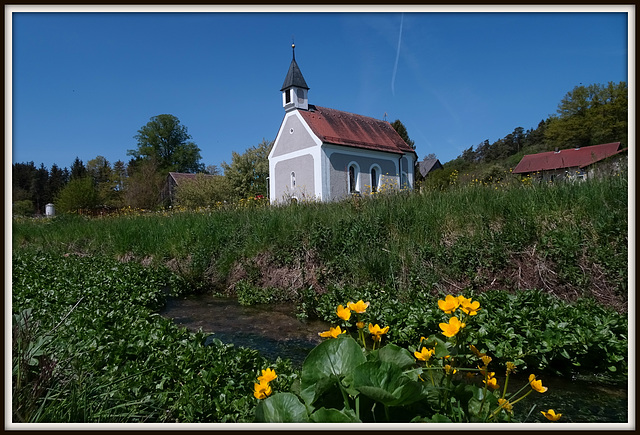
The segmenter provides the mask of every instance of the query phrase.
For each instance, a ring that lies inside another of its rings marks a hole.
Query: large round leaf
[[[313,404],[322,393],[347,375],[352,373],[355,368],[366,360],[361,348],[351,336],[340,336],[336,338],[329,339],[320,344],[311,351],[303,363],[301,379],[301,395],[307,404]]]
[[[378,358],[382,361],[393,363],[397,365],[401,368],[405,370],[414,365],[416,361],[413,355],[406,349],[400,347],[394,344],[387,344],[378,351]]]
[[[256,422],[262,422],[297,423],[309,421],[307,409],[293,393],[278,393],[261,401],[256,408]]]
[[[362,364],[355,369],[353,377],[353,387],[362,393],[371,398],[388,406],[397,406],[409,404],[419,400],[424,397],[422,384],[414,381],[404,375],[401,368],[395,364],[382,361],[374,361]]]

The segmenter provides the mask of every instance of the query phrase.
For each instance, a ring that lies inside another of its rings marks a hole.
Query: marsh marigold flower
[[[456,335],[458,331],[466,325],[464,323],[460,322],[458,318],[454,316],[449,319],[449,323],[440,323],[439,326],[442,330],[444,335],[448,337],[452,337]]]
[[[348,303],[347,306],[349,309],[359,314],[360,314],[364,313],[370,304],[370,302],[364,302],[363,300],[359,300],[359,301],[355,303],[351,302]]]
[[[502,398],[498,398],[498,403],[501,407],[503,409],[512,414],[513,410],[511,403],[507,400]]]
[[[324,338],[336,338],[341,334],[343,334],[347,331],[342,331],[339,325],[336,327],[330,327],[330,329],[331,330],[318,333],[318,335]]]
[[[483,355],[482,357],[481,355],[481,359],[486,367],[487,366],[492,360],[492,358],[491,357],[487,355]]]
[[[351,315],[351,310],[348,308],[346,308],[341,305],[340,304],[337,308],[336,313],[340,319],[347,321],[350,319]]]
[[[272,368],[267,368],[266,370],[262,370],[262,375],[257,378],[259,382],[266,382],[268,383],[272,381],[277,378],[277,375],[274,370],[270,369]]]
[[[435,349],[428,349],[423,347],[420,352],[416,351],[414,354],[415,358],[422,361],[428,361],[435,353]]]
[[[499,386],[497,383],[497,378],[491,376],[495,374],[493,373],[491,373],[488,379],[484,380],[483,382],[488,386],[495,390],[499,388]]]
[[[363,329],[365,325],[365,323],[361,321],[360,321],[356,323],[357,328],[359,329]]]
[[[448,314],[452,313],[457,309],[460,304],[459,299],[451,295],[447,295],[444,300],[438,300],[438,305],[441,310]]]
[[[262,381],[259,382],[261,383],[255,383],[254,386],[254,396],[258,399],[264,399],[269,396],[272,392],[272,390],[268,382]]]
[[[542,385],[542,381],[541,380],[537,380],[536,381],[534,373],[529,376],[529,381],[532,388],[533,389],[538,392],[543,393],[547,391],[548,389],[547,387],[543,387]]]
[[[549,409],[548,411],[541,411],[541,412],[547,419],[551,421],[555,421],[559,420],[562,415],[561,413],[557,414],[555,412],[553,409]]]
[[[387,333],[389,329],[389,326],[383,327],[385,328],[380,328],[378,324],[372,325],[374,324],[369,323],[369,331],[372,335],[375,342],[380,341],[382,335]]]
[[[515,368],[515,364],[512,362],[507,362],[506,365],[506,374],[509,375],[510,373],[514,373],[516,372]]]
[[[460,301],[460,309],[467,314],[471,316],[472,316],[476,315],[478,310],[480,309],[480,305],[479,301],[473,301],[469,299],[463,297]]]

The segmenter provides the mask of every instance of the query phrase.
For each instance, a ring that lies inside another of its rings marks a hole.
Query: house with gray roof
[[[323,201],[331,201],[343,199],[349,196],[377,192],[384,186],[414,189],[414,170],[417,154],[398,134],[389,122],[365,116],[310,104],[308,97],[309,88],[295,59],[295,45],[292,45],[293,57],[282,87],[282,103],[285,113],[269,156],[269,195],[271,204],[309,199]]]

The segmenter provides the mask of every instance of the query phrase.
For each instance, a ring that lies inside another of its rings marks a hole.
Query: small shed
[[[423,161],[419,162],[419,171],[423,178],[425,178],[432,172],[439,169],[443,169],[442,165],[437,158],[430,158],[432,159],[425,158]]]
[[[187,173],[169,172],[164,186],[162,192],[162,201],[168,204],[168,205],[172,205],[175,197],[175,191],[176,187],[183,183],[195,180],[195,179],[198,174],[191,173]],[[213,177],[213,175],[207,174],[202,174],[206,177]]]

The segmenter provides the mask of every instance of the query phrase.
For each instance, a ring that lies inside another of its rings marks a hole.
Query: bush
[[[13,203],[12,211],[14,216],[32,216],[34,213],[34,206],[32,200],[21,200]]]

